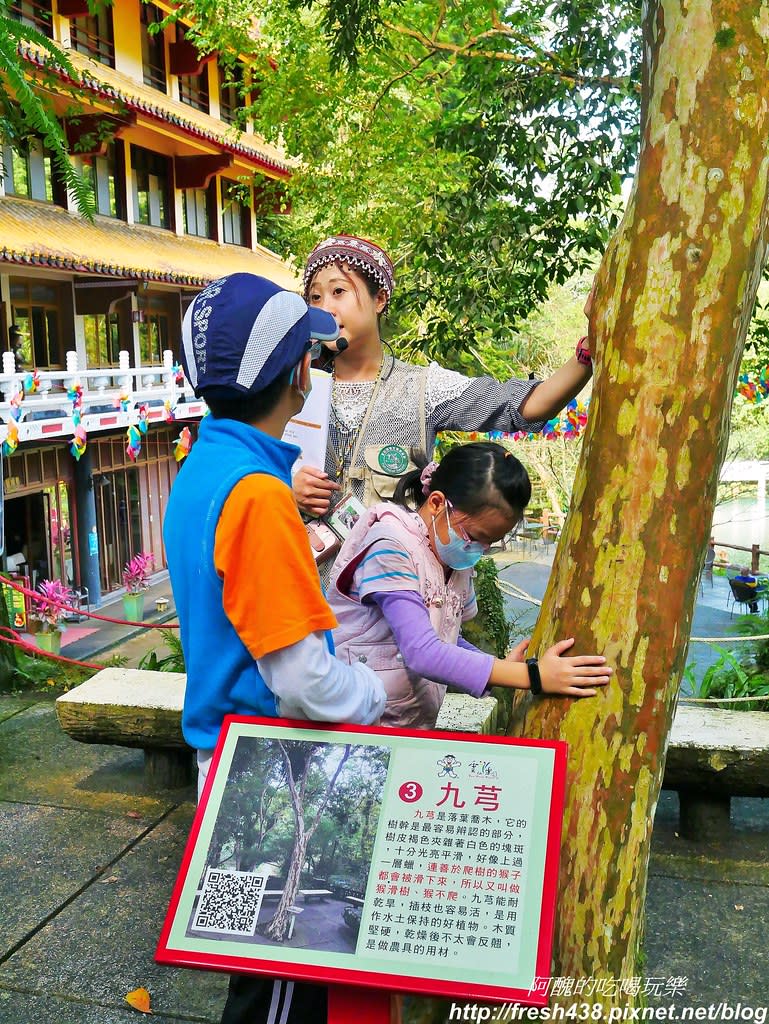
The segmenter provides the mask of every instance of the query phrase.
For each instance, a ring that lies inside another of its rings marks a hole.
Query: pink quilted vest
[[[363,604],[348,594],[358,564],[375,540],[389,540],[411,555],[419,578],[418,587],[437,635],[443,642],[456,643],[460,631],[463,610],[471,591],[473,569],[453,571],[446,581],[443,566],[429,548],[427,528],[419,515],[387,501],[373,506],[358,521],[342,547],[335,564],[327,597],[340,625],[333,633],[337,656],[348,663],[362,661],[380,677],[385,687],[388,699],[380,724],[393,727],[416,728],[434,728],[447,686],[413,674],[407,669],[385,618],[375,604]]]

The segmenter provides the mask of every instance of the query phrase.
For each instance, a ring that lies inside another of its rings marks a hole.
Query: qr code
[[[266,880],[266,875],[244,872],[219,870],[208,867],[198,905],[193,918],[192,928],[239,935],[254,936]]]

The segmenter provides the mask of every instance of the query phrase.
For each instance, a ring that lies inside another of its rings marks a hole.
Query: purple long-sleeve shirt
[[[439,682],[452,685],[476,697],[480,697],[487,687],[495,658],[479,650],[460,636],[456,645],[441,641],[433,628],[426,605],[418,592],[406,590],[373,594],[363,599],[375,602],[388,622],[406,667],[419,676]]]

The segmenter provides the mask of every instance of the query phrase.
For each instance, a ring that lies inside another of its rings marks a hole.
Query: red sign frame
[[[353,986],[444,998],[498,1002],[516,1001],[532,1006],[547,1006],[547,994],[531,990],[515,989],[508,986],[454,982],[449,978],[410,977],[398,974],[271,960],[267,956],[258,959],[177,949],[169,946],[169,938],[186,880],[230,726],[242,724],[328,732],[352,736],[423,737],[446,743],[453,741],[473,744],[512,745],[524,748],[547,748],[553,750],[553,768],[535,968],[535,977],[550,976],[566,778],[567,744],[562,741],[547,741],[492,735],[424,730],[417,731],[271,718],[228,716],[224,722],[185,850],[155,954],[156,961],[163,964],[292,979],[329,985]]]

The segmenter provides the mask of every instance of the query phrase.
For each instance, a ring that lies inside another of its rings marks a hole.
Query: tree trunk
[[[764,261],[767,203],[769,4],[729,0],[664,0],[644,6],[643,142],[635,185],[624,221],[602,263],[594,312],[597,364],[590,416],[571,507],[531,648],[542,653],[557,637],[576,636],[575,652],[604,652],[617,672],[607,692],[583,701],[522,699],[515,729],[528,737],[565,738],[570,748],[553,976],[625,978],[638,975],[652,817],[663,776],[666,742],[687,650],[699,572],[708,539],[740,358]]]
[[[315,832],[340,775],[352,752],[352,746],[347,744],[332,777],[327,785],[312,822],[309,827],[305,827],[305,793],[315,751],[309,754],[304,762],[303,771],[298,787],[292,770],[291,761],[283,743],[279,742],[286,767],[288,785],[291,797],[295,826],[294,842],[284,890],[274,917],[264,927],[264,934],[273,939],[283,941],[287,936],[289,923],[288,910],[296,901],[308,844]]]
[[[699,572],[708,539],[739,363],[764,261],[766,247],[769,83],[769,4],[729,0],[662,0],[644,4],[643,142],[635,184],[625,218],[604,259],[592,316],[597,340],[594,389],[574,494],[530,651],[542,653],[558,638],[576,636],[574,653],[603,652],[617,671],[606,693],[583,701],[524,699],[518,701],[515,732],[534,738],[566,739],[570,749],[552,977],[625,979],[640,975],[639,957],[652,822],[664,769],[665,748],[687,650]],[[449,1003],[408,999],[407,1022],[424,1024],[447,1020]],[[635,1005],[633,995],[603,997],[606,1006]],[[552,1002],[571,1006],[574,996],[561,996]]]
[[[10,689],[16,681],[17,668],[16,649],[12,644],[0,641],[0,692]],[[11,629],[9,615],[4,593],[0,591],[0,636],[9,637]],[[0,459],[0,472],[2,467]]]

